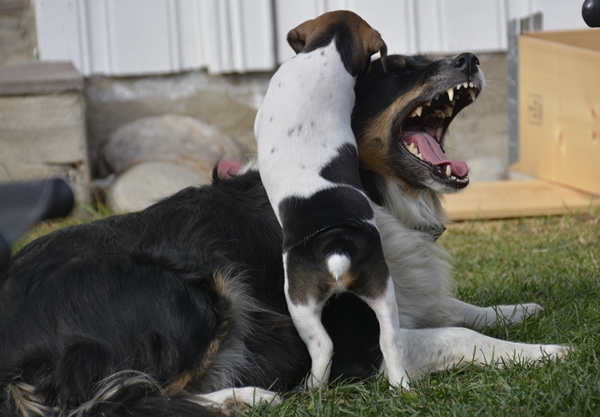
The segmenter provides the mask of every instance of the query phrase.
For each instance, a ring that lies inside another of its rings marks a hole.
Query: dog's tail
[[[4,393],[6,397],[0,406],[0,416],[41,417],[170,417],[212,417],[220,415],[219,410],[196,402],[191,395],[183,393],[175,396],[168,396],[157,382],[143,373],[131,371],[121,371],[107,378],[96,386],[92,399],[72,409],[67,405],[47,405],[40,397],[36,395],[34,387],[19,380],[15,380],[8,384]]]

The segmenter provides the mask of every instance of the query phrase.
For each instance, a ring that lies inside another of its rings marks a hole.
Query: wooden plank
[[[565,214],[570,212],[586,210],[592,207],[600,206],[600,198],[592,195],[538,179],[533,180],[478,182],[469,185],[466,190],[446,197],[444,205],[449,215],[452,220],[485,219],[491,219]]]

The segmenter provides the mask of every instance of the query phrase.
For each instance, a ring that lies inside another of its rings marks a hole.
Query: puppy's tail
[[[348,272],[351,266],[351,260],[349,256],[345,254],[336,253],[332,253],[327,257],[326,262],[328,268],[330,273],[337,281],[344,275]]]
[[[83,404],[73,408],[56,405],[52,406],[45,403],[35,392],[35,388],[21,381],[16,380],[8,384],[5,391],[8,397],[0,406],[0,416],[45,417],[140,417],[213,417],[219,415],[218,410],[192,401],[192,397],[187,394],[179,394],[175,396],[167,396],[160,386],[151,378],[142,373],[130,371],[124,371],[115,374],[99,383],[92,399]]]

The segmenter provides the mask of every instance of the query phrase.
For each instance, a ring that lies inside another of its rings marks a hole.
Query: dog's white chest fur
[[[279,219],[278,207],[281,200],[289,196],[308,197],[318,191],[336,185],[319,176],[321,169],[337,155],[337,149],[346,143],[356,147],[355,140],[351,127],[350,119],[355,97],[353,88],[356,79],[345,69],[334,40],[328,46],[306,53],[302,53],[285,62],[274,75],[255,122],[255,134],[258,144],[258,159],[261,178],[269,196],[270,201]]]

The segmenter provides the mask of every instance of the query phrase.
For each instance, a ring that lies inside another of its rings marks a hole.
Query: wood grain
[[[520,158],[512,169],[595,194],[600,194],[600,118],[600,52],[531,36],[521,36],[519,42],[519,114],[520,136]],[[564,33],[565,40],[582,46],[591,44],[593,37],[600,46],[600,31],[582,31],[579,37],[575,31]],[[557,34],[546,34],[547,37],[560,38]]]
[[[444,205],[449,215],[452,220],[485,219],[492,219],[564,214],[574,212],[588,210],[592,207],[600,206],[600,197],[596,197],[586,193],[538,179],[532,180],[479,182],[469,185],[466,190],[446,197]]]

